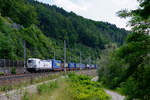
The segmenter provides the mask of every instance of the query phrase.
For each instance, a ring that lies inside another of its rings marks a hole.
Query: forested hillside
[[[26,40],[27,48],[27,57],[51,58],[53,57],[53,52],[56,51],[56,59],[60,59],[63,60],[63,41],[66,40],[67,44],[67,61],[72,60],[70,61],[79,62],[79,54],[81,50],[83,54],[83,59],[87,59],[90,56],[93,60],[97,58],[101,52],[101,49],[104,49],[104,45],[113,42],[117,43],[118,45],[122,45],[128,33],[126,30],[117,28],[115,25],[110,24],[106,22],[98,22],[83,18],[83,17],[79,16],[72,12],[67,12],[61,8],[55,6],[51,6],[47,4],[40,3],[36,1],[32,0],[0,0],[0,36],[1,34],[0,41],[0,54],[1,52],[0,58],[15,59],[23,59],[23,40]]]

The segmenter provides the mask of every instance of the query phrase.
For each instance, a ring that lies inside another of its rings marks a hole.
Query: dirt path
[[[120,95],[121,94],[116,93],[112,91],[108,90],[105,89],[105,90],[107,93],[108,94],[112,96],[112,100],[124,100],[125,97]]]
[[[120,95],[120,94],[117,93],[106,89],[104,89],[107,93],[108,94],[112,97],[112,100],[124,100],[125,97]],[[97,81],[98,80],[98,76],[94,77],[91,81]]]

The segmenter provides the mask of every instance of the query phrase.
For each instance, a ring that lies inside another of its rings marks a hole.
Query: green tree
[[[3,58],[8,59],[6,58],[14,59],[14,52],[12,51],[14,51],[10,41],[3,35],[4,34],[0,32],[0,38],[1,36],[0,41],[0,51],[1,55],[0,53],[0,59],[5,59]]]
[[[149,0],[138,0],[140,4],[140,7],[135,10],[128,11],[126,10],[120,11],[118,12],[119,16],[124,17],[122,18],[131,17],[130,24],[130,25],[134,27],[132,29],[133,33],[129,35],[126,41],[125,45],[124,45],[118,50],[118,54],[117,56],[124,60],[124,62],[129,64],[129,67],[125,76],[124,74],[124,79],[128,79],[122,83],[121,86],[123,89],[123,94],[124,92],[127,96],[127,99],[131,100],[135,98],[137,99],[144,100],[148,100],[150,99],[149,96],[150,93],[147,91],[150,91],[149,86],[149,76],[146,75],[150,74],[149,69],[149,63],[150,45],[149,26],[149,15],[150,15],[149,11],[150,5]]]

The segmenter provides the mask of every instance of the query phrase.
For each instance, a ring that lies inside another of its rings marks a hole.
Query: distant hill
[[[9,37],[3,32],[4,33],[6,38],[13,38],[18,35],[21,38],[23,42],[24,38],[27,42],[28,54],[28,56],[32,57],[35,56],[39,57],[44,58],[51,56],[52,58],[52,56],[51,52],[56,51],[57,55],[56,55],[58,59],[63,59],[63,50],[61,49],[63,46],[63,41],[66,40],[67,44],[68,52],[67,56],[72,56],[74,57],[74,61],[79,61],[79,58],[78,58],[80,50],[84,53],[83,58],[87,58],[89,55],[93,59],[99,56],[101,49],[104,49],[104,45],[113,42],[119,44],[117,45],[122,45],[125,39],[129,32],[124,29],[117,28],[115,25],[105,22],[99,22],[84,18],[80,16],[79,16],[72,12],[68,12],[62,9],[55,6],[51,6],[47,4],[40,3],[36,1],[32,0],[0,0],[0,8],[1,18],[5,20],[4,22],[7,23],[12,23],[10,24],[16,23],[21,25],[22,27],[21,29],[17,29],[14,33],[14,37]],[[17,55],[14,51],[13,55],[14,53],[16,60],[18,57],[18,53]],[[21,53],[19,58],[23,57]],[[8,20],[9,18],[9,22],[5,21]],[[23,32],[25,34],[20,34]],[[40,36],[38,32],[40,32]],[[9,58],[12,57],[11,55]],[[1,29],[0,32],[2,32]],[[10,34],[9,31],[8,34]],[[15,39],[18,40],[18,38]],[[0,57],[3,58],[3,56]],[[52,43],[47,43],[50,42]],[[56,50],[57,47],[57,52]],[[68,60],[69,62],[69,57]]]
[[[71,41],[71,45],[73,43],[78,43],[78,42],[88,46],[93,47],[103,48],[104,44],[108,43],[109,42],[115,42],[122,45],[125,38],[127,35],[127,31],[124,29],[117,28],[116,26],[105,22],[98,22],[87,19],[77,15],[75,13],[71,12],[69,13],[62,9],[55,6],[49,6],[48,4],[38,3],[40,2],[35,2],[32,0],[26,0],[31,2],[29,3],[32,4],[36,9],[38,20],[41,23],[38,25],[43,32],[48,36],[52,37],[56,39],[60,39],[62,40],[66,39],[70,44]]]

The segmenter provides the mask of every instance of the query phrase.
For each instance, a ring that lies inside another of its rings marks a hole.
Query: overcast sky
[[[117,18],[116,12],[122,9],[136,9],[138,5],[137,0],[38,0],[38,1],[46,3],[49,3],[51,5],[56,5],[63,8],[69,12],[72,11],[77,14],[86,18],[87,18],[98,21],[103,21],[108,22],[114,24],[119,27],[122,28],[130,29],[130,27],[126,27],[127,21],[129,20],[121,19],[118,16]]]

